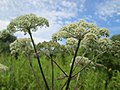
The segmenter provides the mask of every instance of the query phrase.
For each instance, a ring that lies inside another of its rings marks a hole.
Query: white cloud
[[[51,35],[59,30],[61,26],[65,24],[65,22],[69,23],[69,18],[70,19],[76,17],[78,13],[78,11],[82,12],[84,9],[84,5],[86,0],[78,0],[74,1],[70,0],[1,0],[0,3],[0,12],[1,12],[0,16],[0,20],[2,20],[2,25],[1,23],[0,27],[6,27],[8,23],[5,21],[4,23],[3,20],[7,20],[8,21],[18,16],[29,13],[33,13],[43,17],[47,18],[50,24],[50,27],[45,29],[39,29],[37,32],[33,33],[36,43],[39,43],[37,42],[42,41],[47,40],[47,41],[51,39]],[[23,33],[19,33],[21,32],[14,34],[19,37],[19,38],[24,36]],[[66,21],[67,19],[68,21]]]
[[[95,13],[95,14],[99,15],[100,18],[104,20],[107,20],[107,17],[113,17],[115,15],[119,15],[120,11],[120,0],[108,0],[106,1],[103,3],[104,2],[100,3],[97,7],[97,9]]]
[[[86,0],[78,0],[77,4],[78,2],[78,6],[80,12],[86,11],[85,10],[85,4]]]
[[[119,24],[120,20],[120,19],[116,19],[116,23],[117,21]]]
[[[0,20],[0,30],[6,29],[6,27],[9,23],[9,21],[6,21]]]
[[[67,14],[65,15],[64,14],[64,18],[66,15],[66,17],[71,16],[71,14],[74,15],[72,14],[76,14],[77,10],[76,11],[77,4],[74,2],[69,1],[65,0],[60,1],[62,0],[33,0],[35,1],[31,0],[3,0],[1,1],[0,2],[0,6],[1,6],[0,10],[1,14],[0,16],[1,16],[0,18],[7,18],[11,19],[11,17],[16,17],[23,14],[30,13],[39,13],[39,15],[44,14],[46,17],[47,13],[51,12],[51,14],[55,12],[58,15],[56,16],[61,16],[62,13],[62,17],[64,12],[65,13]]]
[[[36,43],[44,41],[48,41],[51,40],[52,36],[52,34],[58,31],[61,27],[61,25],[57,24],[53,24],[55,23],[51,24],[51,26],[50,27],[38,29],[37,31],[33,33],[33,37],[35,38],[35,41],[38,41]],[[39,39],[40,39],[40,40],[39,41]]]

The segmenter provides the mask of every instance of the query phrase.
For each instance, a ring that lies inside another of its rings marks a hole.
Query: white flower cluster
[[[12,55],[20,51],[19,44],[18,45],[17,40],[14,41],[14,42],[10,44],[10,50]]]
[[[53,36],[53,39],[55,39],[59,40],[61,38],[66,38],[64,39],[72,37],[77,39],[81,39],[83,34],[86,32],[86,27],[87,23],[84,22],[86,21],[81,20],[80,22],[69,24],[69,25],[64,27],[59,30],[61,31],[56,32],[58,33],[53,34],[52,38]]]
[[[88,48],[93,47],[94,47],[97,41],[97,37],[96,34],[92,33],[87,33],[81,41],[80,47]]]
[[[104,44],[104,43],[107,44],[105,43],[111,44],[112,43],[110,39],[106,37],[104,38],[102,38],[98,39],[98,42]]]
[[[94,64],[94,62],[93,62],[86,57],[82,56],[77,56],[75,60],[75,66],[83,66],[89,64],[90,67],[90,65],[93,66]],[[73,60],[72,58],[70,65],[71,67],[71,65],[73,61]]]
[[[67,38],[66,41],[66,47],[69,47],[67,48],[72,47],[76,47],[78,40],[77,39],[70,37],[72,38]]]
[[[101,38],[109,36],[109,34],[108,30],[104,28],[100,28],[91,23],[87,23],[86,21],[82,20],[81,21],[74,23],[68,25],[60,29],[57,33],[53,34],[53,37],[52,35],[53,40],[62,40],[60,39],[65,38],[66,40],[66,46],[72,46],[72,44],[74,48],[75,45],[77,40],[81,40],[81,45],[83,45],[85,47],[89,46],[88,47],[93,45],[93,46],[99,42],[97,41]]]
[[[14,42],[10,44],[10,50],[12,55],[15,55],[13,54],[21,52],[25,51],[25,48],[27,50],[31,48],[31,40],[28,38],[21,38],[14,41]]]
[[[8,69],[8,67],[2,64],[0,64],[0,72],[5,71],[9,70]]]
[[[59,31],[58,33],[54,33],[52,36],[52,40],[54,41],[61,40],[63,38],[67,38],[68,36],[67,32],[63,31]]]
[[[52,55],[56,55],[59,51],[60,53],[60,44],[56,42],[51,41],[47,42],[45,41],[43,42],[38,44],[37,47],[37,48],[40,52],[42,55],[42,53],[47,55],[49,56]]]
[[[109,38],[105,37],[104,38],[100,38],[97,40],[98,46],[95,46],[99,48],[98,49],[102,51],[106,51],[111,48],[112,48],[112,42]]]
[[[20,16],[15,19],[13,19],[10,23],[7,28],[10,32],[13,32],[22,31],[26,33],[30,31],[28,30],[36,31],[38,26],[42,27],[43,26],[47,26],[48,28],[49,25],[48,20],[44,18],[36,16],[35,14],[28,14]]]
[[[109,31],[105,28],[100,28],[99,33],[102,37],[103,36],[108,37],[109,35]]]
[[[93,41],[97,39],[97,38],[96,34],[92,33],[89,33],[85,34],[85,35],[83,39],[88,40],[92,40]]]

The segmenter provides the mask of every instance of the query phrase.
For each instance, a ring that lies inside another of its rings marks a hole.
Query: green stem
[[[36,56],[36,57],[38,61],[39,68],[40,70],[44,81],[47,89],[50,90],[48,85],[44,74],[43,71],[39,57],[38,53],[37,52],[33,38],[31,32],[29,28],[28,32],[30,36],[33,46]]]
[[[79,38],[76,50],[74,56],[71,68],[70,67],[70,71],[67,83],[66,90],[68,90],[71,79],[73,69],[76,56],[77,56],[77,52],[78,52],[81,40]]]
[[[68,76],[64,70],[53,60],[53,61],[57,66],[64,74],[67,78]]]
[[[52,60],[57,67],[63,72],[66,77],[68,77],[67,73],[58,65],[56,61],[52,59]],[[49,58],[51,57],[46,54],[45,55]]]

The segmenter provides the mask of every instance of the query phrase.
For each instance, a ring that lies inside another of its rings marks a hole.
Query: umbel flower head
[[[30,50],[32,46],[31,45],[31,40],[28,38],[21,38],[14,41],[14,42],[10,44],[10,50],[12,55],[16,54],[14,53],[25,52],[25,50]]]
[[[99,39],[104,38],[104,39],[108,37],[109,36],[109,32],[108,30],[104,28],[100,28],[93,24],[94,23],[89,23],[83,20],[80,21],[75,23],[72,23],[68,25],[63,27],[57,32],[53,34],[52,39],[56,41],[59,40],[63,39],[62,38],[66,39],[66,45],[67,47],[71,47],[75,48],[73,47],[78,45],[77,44],[78,40],[81,40],[80,46],[82,46],[86,48],[95,48],[96,44],[97,46],[99,42],[98,43]],[[106,41],[107,43],[111,43],[108,41],[108,42]]]
[[[56,53],[60,52],[59,47],[60,49],[60,44],[56,42],[51,41],[47,42],[45,41],[43,42],[38,44],[37,47],[37,48],[40,52],[45,54],[49,56],[51,55],[55,55]]]
[[[86,34],[85,36],[81,41],[80,47],[82,47],[87,48],[85,49],[92,48],[93,47],[94,49],[94,47],[97,43],[97,39],[95,34],[91,33]]]
[[[101,44],[112,44],[111,40],[110,39],[105,37],[106,38],[102,38],[98,39],[98,43]]]
[[[78,66],[83,66],[89,63],[89,65],[94,65],[94,62],[93,62],[86,57],[82,56],[77,56],[75,60],[75,65]],[[70,63],[70,67],[71,65],[72,63]],[[72,58],[72,61],[71,62],[74,60]]]
[[[70,37],[72,38],[67,38],[66,41],[66,46],[67,48],[76,47],[77,43],[78,40],[74,38]]]
[[[85,36],[86,38],[86,34],[90,36],[91,36],[91,34],[95,34],[93,35],[97,38],[101,38],[99,37],[105,36],[105,37],[109,36],[109,34],[108,30],[104,28],[100,28],[91,23],[87,23],[86,21],[82,20],[81,21],[74,23],[72,23],[68,25],[61,28],[58,32],[54,33],[52,37],[54,41],[55,40],[60,40],[62,38],[66,38],[64,39],[68,38],[72,38],[70,37],[75,38],[79,40],[80,38],[82,40]],[[88,34],[89,32],[90,34],[90,35]]]
[[[28,30],[36,31],[38,26],[42,27],[43,26],[47,26],[48,28],[49,25],[48,20],[44,18],[36,16],[35,14],[25,14],[27,15],[20,16],[15,19],[13,19],[10,23],[7,28],[10,32],[14,32],[21,31],[25,33],[28,33],[30,31]]]

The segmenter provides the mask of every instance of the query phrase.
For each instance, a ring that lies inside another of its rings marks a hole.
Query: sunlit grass
[[[42,76],[41,75],[39,71],[39,67],[35,58],[32,58],[33,65],[36,73],[39,78],[41,88],[39,88],[36,82],[33,74],[30,67],[29,63],[24,56],[24,55],[19,56],[18,60],[14,60],[16,59],[10,56],[2,56],[1,54],[0,59],[0,63],[4,64],[5,65],[10,69],[5,72],[0,72],[0,90],[45,90],[45,85],[43,82]],[[78,84],[79,90],[106,90],[105,86],[106,78],[107,80],[107,75],[105,72],[105,71],[94,70],[90,69],[91,70],[86,70],[82,71],[80,75]],[[45,74],[48,84],[51,90],[52,85],[51,76],[51,69],[50,60],[45,57],[41,57],[41,61],[43,68],[43,70]],[[67,79],[67,78],[62,79],[58,79],[60,78],[64,76],[64,75],[56,65],[54,63],[55,69],[55,90],[60,90],[64,84]],[[120,86],[120,79],[119,81],[120,75],[118,71],[116,76],[115,74],[114,76],[110,82],[107,90],[118,90],[118,89]],[[56,61],[60,66],[66,73],[69,73],[70,65],[69,67],[70,59],[72,57],[66,57],[65,62],[65,64],[63,64],[62,60],[59,56],[59,58],[56,58]],[[70,90],[74,90],[75,88],[76,78],[73,78],[70,85]],[[63,90],[66,88],[64,86]]]

